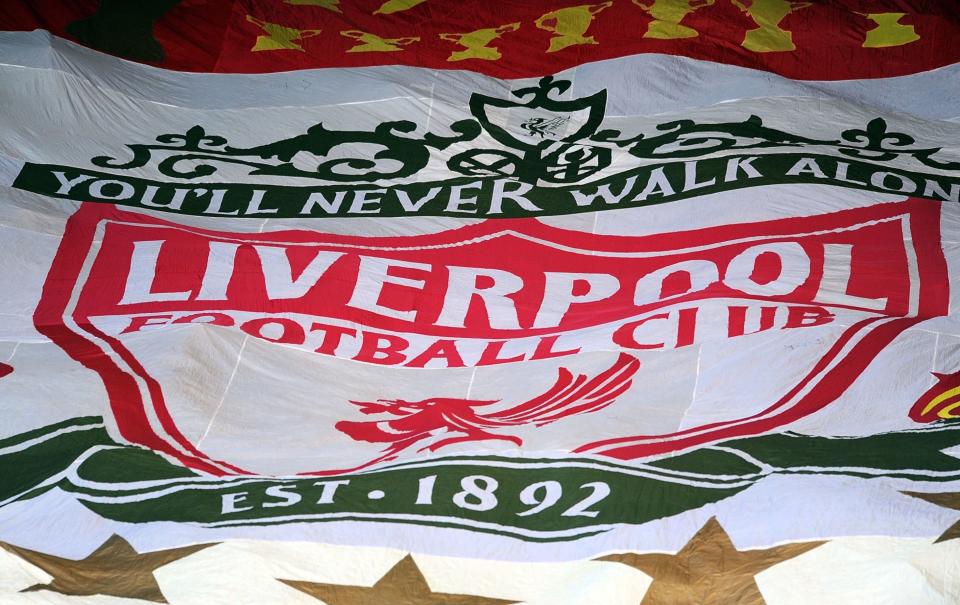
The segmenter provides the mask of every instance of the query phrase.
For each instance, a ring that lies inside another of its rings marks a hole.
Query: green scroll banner
[[[293,218],[439,216],[470,218],[513,218],[560,215],[654,205],[707,194],[772,184],[819,184],[960,203],[960,178],[893,168],[870,162],[819,154],[735,155],[646,165],[584,184],[552,187],[543,187],[504,177],[464,177],[442,181],[386,187],[371,185],[338,185],[302,187],[249,184],[198,183],[168,183],[72,167],[26,163],[12,185],[16,188],[52,197],[112,204],[188,215],[247,218]]]
[[[463,528],[533,541],[572,540],[603,532],[619,524],[637,524],[674,515],[729,497],[772,475],[839,475],[864,479],[885,478],[925,482],[960,481],[960,460],[941,452],[960,443],[960,423],[858,438],[827,438],[785,433],[729,441],[660,460],[629,466],[595,458],[561,458],[445,457],[407,463],[369,472],[323,477],[247,477],[215,478],[192,473],[149,451],[111,442],[98,418],[81,418],[6,440],[0,454],[0,470],[7,479],[6,502],[30,499],[55,486],[72,494],[89,509],[106,518],[124,522],[175,521],[211,527],[263,525],[298,522],[351,521],[404,523]],[[40,469],[29,460],[50,461]]]

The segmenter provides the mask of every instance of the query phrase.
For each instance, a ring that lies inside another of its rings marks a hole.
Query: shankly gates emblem
[[[565,101],[556,98],[570,88],[572,82],[548,76],[540,80],[537,86],[521,88],[511,94],[518,100],[496,98],[478,93],[471,95],[469,104],[473,119],[460,120],[449,125],[452,136],[432,132],[416,135],[417,124],[406,120],[382,122],[372,132],[330,129],[321,122],[313,126],[304,134],[252,147],[241,148],[229,145],[225,137],[208,134],[199,124],[182,134],[167,134],[157,137],[158,144],[132,144],[133,158],[127,161],[100,155],[91,160],[98,167],[128,170],[147,165],[155,156],[159,157],[158,170],[165,175],[189,179],[214,174],[218,165],[230,164],[250,167],[252,175],[300,177],[338,182],[363,182],[410,177],[426,167],[433,151],[443,151],[455,145],[476,141],[484,132],[499,146],[494,148],[476,147],[454,154],[447,162],[447,167],[459,176],[506,176],[526,182],[558,184],[578,182],[610,165],[611,150],[588,140],[603,122],[607,92],[603,90],[587,97]],[[294,157],[306,154],[318,160],[315,170],[306,170],[294,164]],[[371,159],[365,156],[349,157],[362,145],[373,145],[381,148]]]
[[[92,168],[26,163],[18,167],[12,186],[44,195],[191,215],[251,217],[442,216],[504,218],[557,215],[653,205],[711,193],[776,183],[813,183],[954,202],[960,201],[960,165],[940,146],[926,143],[876,117],[860,127],[842,128],[832,137],[816,138],[773,127],[756,114],[721,122],[676,119],[633,131],[604,127],[608,91],[602,89],[585,96],[574,96],[571,82],[547,76],[502,98],[475,92],[463,101],[469,108],[468,117],[425,125],[410,119],[392,119],[369,125],[370,115],[306,117],[303,132],[263,142],[256,138],[240,144],[236,131],[229,138],[197,124],[180,133],[161,134],[151,143],[132,143],[90,158]]]
[[[35,315],[37,328],[102,377],[111,401],[117,434],[206,472],[331,474],[393,458],[417,457],[419,450],[502,446],[557,450],[632,459],[775,429],[835,402],[873,359],[906,328],[947,311],[946,266],[940,249],[937,208],[924,201],[907,201],[829,214],[638,237],[604,237],[555,229],[533,221],[492,221],[432,235],[392,238],[356,238],[301,231],[249,234],[203,231],[88,203],[72,218]],[[222,440],[182,387],[184,362],[155,355],[155,347],[189,347],[200,323],[224,338],[223,373],[205,379],[224,401],[216,413],[231,437]],[[769,363],[762,383],[730,381],[723,360],[739,343]],[[518,361],[552,364],[560,376],[555,386],[529,385],[516,371]],[[331,390],[341,360],[353,360],[370,369],[370,380]],[[450,382],[405,389],[408,373],[444,368]],[[271,383],[285,404],[282,413],[270,413],[273,403],[234,385]],[[287,466],[267,467],[246,452],[265,439],[273,439],[271,460],[291,459]],[[704,417],[694,427],[664,416],[658,403],[666,395],[686,398],[670,405],[688,418]],[[689,390],[697,373],[703,384],[712,371],[723,377],[702,401]],[[287,363],[306,364],[314,370],[291,375],[280,369]],[[497,392],[469,393],[477,372],[476,385],[498,385]],[[665,363],[684,380],[664,383]],[[792,355],[790,364],[776,363],[777,355]],[[255,354],[267,356],[259,363],[243,361]],[[232,416],[260,420],[229,424]],[[817,346],[811,349],[809,331],[815,329]],[[612,365],[609,351],[624,352]]]
[[[154,164],[161,175],[187,180],[214,175],[221,166],[247,167],[252,175],[294,177],[344,183],[362,183],[411,177],[427,167],[433,153],[470,148],[452,154],[444,163],[456,176],[505,177],[532,184],[562,185],[582,182],[611,165],[615,156],[627,165],[643,161],[705,157],[713,153],[732,150],[756,150],[810,146],[830,147],[843,157],[880,162],[909,158],[930,169],[960,171],[960,163],[938,159],[941,149],[917,147],[913,136],[889,131],[883,118],[872,119],[864,129],[845,129],[837,140],[816,139],[768,127],[757,115],[738,123],[698,123],[692,120],[680,120],[658,124],[655,132],[625,135],[618,129],[602,129],[608,96],[605,89],[584,97],[561,101],[560,97],[571,89],[571,82],[546,76],[538,84],[513,91],[509,100],[474,92],[468,101],[472,117],[448,124],[449,135],[428,131],[420,135],[418,125],[410,120],[384,121],[371,131],[331,129],[321,120],[303,134],[250,147],[238,147],[197,125],[182,134],[169,133],[156,137],[156,143],[127,145],[133,156],[128,160],[102,155],[90,159],[96,167],[128,171]],[[373,156],[360,150],[365,144],[380,148]],[[316,162],[313,170],[304,167],[308,160]],[[150,207],[163,208],[158,202]]]
[[[556,81],[551,77],[544,77],[537,86],[514,91],[512,96],[526,100],[523,104],[512,100],[496,99],[475,92],[470,98],[470,109],[482,128],[506,148],[520,151],[522,155],[493,149],[479,149],[464,152],[453,157],[448,164],[454,171],[473,176],[509,176],[526,182],[567,183],[578,182],[610,165],[611,150],[595,144],[582,144],[597,131],[603,120],[606,103],[606,90],[601,91],[587,97],[564,102],[556,98],[570,88],[571,82],[563,80]],[[499,109],[500,119],[494,117]]]

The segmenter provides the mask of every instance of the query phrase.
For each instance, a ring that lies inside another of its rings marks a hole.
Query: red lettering
[[[406,365],[410,367],[423,367],[432,360],[437,359],[443,359],[446,363],[446,367],[465,367],[465,364],[457,348],[454,340],[450,339],[441,339],[436,341],[429,346],[420,354],[409,361]]]
[[[353,359],[358,361],[388,365],[395,365],[403,363],[407,357],[401,353],[408,348],[409,344],[405,339],[395,335],[363,332],[360,350]]]
[[[347,335],[352,337],[356,337],[356,330],[351,328],[314,322],[310,329],[311,332],[320,330],[324,332],[321,344],[314,352],[329,355],[335,355],[336,350],[340,344],[343,336]]]
[[[678,311],[678,326],[676,348],[692,345],[695,338],[698,307],[682,309]]]
[[[480,366],[487,365],[491,365],[521,361],[524,359],[524,353],[513,357],[500,358],[499,355],[507,341],[489,341],[485,347],[476,365]]]
[[[290,344],[303,344],[305,340],[305,333],[303,329],[298,323],[286,318],[263,318],[250,320],[241,325],[240,329],[249,335],[275,343]],[[268,333],[263,333],[266,327]]]
[[[541,337],[530,359],[531,360],[551,358],[575,354],[580,352],[581,348],[557,351],[552,350],[560,335],[550,335]]]
[[[832,322],[835,316],[822,307],[808,307],[792,306],[788,308],[788,316],[784,328],[809,327],[823,325]]]
[[[131,318],[129,326],[123,330],[120,334],[125,334],[138,331],[144,327],[149,326],[166,325],[173,316],[171,315],[154,315],[152,316],[143,316]],[[160,321],[154,321],[152,320],[162,320]]]
[[[751,332],[746,332],[747,315],[748,307],[742,306],[730,306],[728,309],[728,336],[732,338],[749,334],[753,334],[774,328],[777,309],[777,307],[767,306],[761,307],[759,327]]]
[[[637,349],[656,349],[665,347],[665,343],[649,344],[638,343],[633,334],[637,328],[649,321],[661,319],[665,320],[670,318],[668,313],[660,313],[648,317],[624,324],[614,332],[612,339],[614,343],[624,348]]]
[[[222,326],[233,326],[235,322],[231,316],[221,313],[197,313],[178,318],[172,322],[176,324],[189,323],[197,323],[210,324]],[[203,318],[211,318],[206,321],[199,321]]]

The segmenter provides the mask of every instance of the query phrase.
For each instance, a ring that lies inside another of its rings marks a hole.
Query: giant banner
[[[594,4],[532,2],[470,9],[443,0],[130,2],[13,2],[0,9],[0,284],[0,602],[296,603],[650,605],[661,604],[956,603],[960,598],[960,437],[960,296],[960,124],[959,22],[949,3],[616,0]]]

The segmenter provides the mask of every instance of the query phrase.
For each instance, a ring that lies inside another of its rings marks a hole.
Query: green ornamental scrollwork
[[[306,134],[264,145],[245,149],[229,147],[225,150],[232,155],[255,156],[265,159],[277,159],[284,163],[277,165],[269,165],[256,169],[251,174],[310,177],[333,181],[364,181],[412,176],[425,167],[430,159],[430,149],[443,150],[455,143],[473,140],[480,134],[480,128],[474,120],[464,120],[453,123],[449,129],[457,135],[446,137],[428,132],[420,139],[402,135],[414,132],[418,128],[414,122],[404,120],[380,123],[372,132],[328,130],[321,122],[307,130]],[[319,157],[328,156],[337,146],[362,143],[384,147],[370,158],[341,158],[328,160],[319,164],[313,172],[301,170],[289,163],[298,152],[307,152]],[[376,170],[382,160],[394,160],[400,166],[391,171]],[[353,173],[342,172],[341,168],[350,169]]]
[[[849,129],[843,132],[839,140],[816,139],[790,133],[765,126],[759,116],[753,115],[741,122],[721,123],[698,123],[692,120],[677,120],[656,125],[655,130],[662,133],[655,136],[640,134],[631,138],[617,138],[623,136],[619,130],[605,129],[595,134],[590,140],[602,144],[612,144],[625,149],[633,156],[644,159],[699,157],[726,150],[736,150],[817,146],[829,147],[846,156],[870,161],[885,162],[904,157],[911,157],[926,166],[946,170],[960,170],[960,162],[940,161],[933,157],[943,148],[914,148],[915,139],[907,134],[887,131],[887,122],[881,118],[872,119],[864,129]]]
[[[671,157],[696,157],[731,149],[750,149],[770,147],[788,147],[806,145],[819,145],[831,143],[791,134],[764,126],[760,117],[752,115],[742,122],[728,123],[698,123],[692,120],[679,120],[659,124],[654,129],[662,134],[651,136],[642,134],[626,139],[618,139],[622,132],[613,129],[603,130],[590,139],[599,143],[611,143],[627,150],[633,156],[645,159]]]
[[[401,178],[414,175],[426,166],[430,158],[430,149],[442,150],[455,143],[469,141],[480,135],[480,128],[474,120],[461,120],[450,125],[454,136],[442,136],[428,132],[421,137],[403,136],[416,130],[416,123],[409,121],[382,122],[371,132],[330,130],[321,122],[309,128],[305,134],[254,147],[244,148],[230,146],[224,137],[209,134],[199,125],[192,127],[184,134],[163,134],[156,138],[157,144],[127,144],[134,157],[125,162],[106,156],[98,156],[91,160],[94,165],[106,168],[131,169],[146,166],[156,152],[167,152],[167,156],[156,165],[160,173],[170,177],[188,179],[209,176],[215,173],[219,163],[237,164],[249,167],[251,175],[296,176],[338,182],[365,182],[380,179]],[[314,170],[304,170],[294,165],[293,160],[298,153],[305,152],[321,158],[328,156],[336,148],[353,144],[369,144],[382,148],[369,157],[341,157],[320,162]],[[387,171],[376,169],[386,160],[392,160]],[[281,162],[259,161],[255,158]]]
[[[850,157],[878,161],[888,161],[907,154],[927,166],[947,170],[960,170],[960,162],[946,162],[937,160],[933,156],[942,150],[938,148],[911,148],[907,147],[916,142],[914,138],[904,133],[891,132],[887,131],[887,123],[881,118],[875,118],[868,123],[865,129],[850,129],[842,132],[843,143],[838,144],[839,152]]]
[[[511,151],[500,149],[472,149],[456,155],[449,160],[448,167],[455,172],[470,176],[505,176],[532,183],[570,184],[582,181],[610,165],[612,151],[607,147],[580,142],[593,135],[602,122],[606,103],[606,90],[583,98],[564,100],[557,98],[571,88],[571,82],[547,76],[541,79],[537,86],[523,88],[513,92],[512,96],[524,102],[496,98],[476,93],[470,99],[470,110],[481,126],[493,139]],[[510,111],[520,109],[532,110],[539,115],[529,117],[515,130],[493,118],[497,111]],[[578,113],[583,121],[577,129],[563,137],[549,135],[570,123]]]
[[[472,117],[449,125],[449,134],[426,133],[417,136],[418,125],[410,120],[384,121],[370,131],[329,129],[322,121],[312,126],[303,134],[252,147],[231,146],[224,137],[208,133],[197,124],[182,134],[162,134],[153,144],[127,144],[133,155],[128,161],[101,155],[90,160],[95,166],[124,170],[146,166],[158,156],[157,171],[172,178],[192,179],[214,175],[220,166],[228,164],[248,167],[250,175],[296,177],[346,183],[358,183],[412,177],[428,165],[434,152],[453,148],[455,152],[446,162],[447,168],[458,175],[477,177],[506,177],[534,184],[574,184],[585,180],[611,165],[614,152],[628,154],[642,160],[703,157],[730,150],[819,147],[829,148],[842,155],[871,162],[883,162],[908,157],[928,167],[949,171],[960,170],[960,162],[937,159],[942,148],[921,148],[909,134],[890,131],[884,118],[874,118],[862,129],[847,129],[835,140],[812,138],[769,127],[755,114],[740,122],[700,123],[693,120],[674,120],[656,125],[654,132],[625,137],[619,129],[601,129],[606,107],[606,90],[570,100],[561,97],[571,89],[571,82],[545,76],[536,85],[513,91],[511,100],[474,93],[468,101]],[[305,169],[304,164],[316,157],[317,166]],[[495,146],[482,145],[480,141],[493,139]]]

